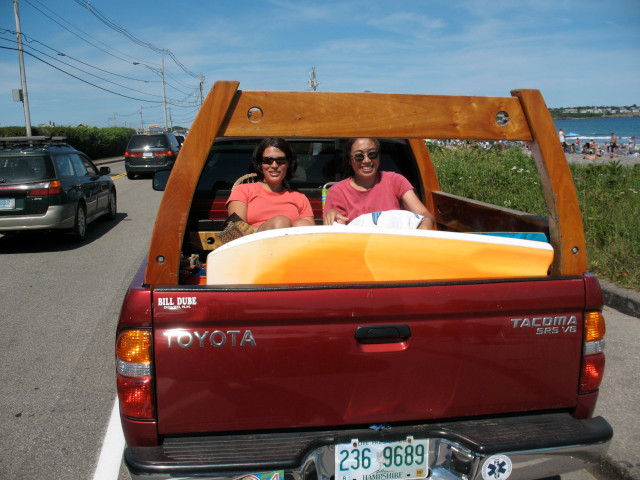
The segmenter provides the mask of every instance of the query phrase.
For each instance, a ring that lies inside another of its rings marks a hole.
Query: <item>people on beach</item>
[[[252,160],[252,169],[257,175],[258,183],[251,183],[241,184],[233,189],[226,203],[227,210],[229,217],[234,213],[258,231],[297,226],[310,226],[315,224],[312,208],[307,197],[301,193],[292,190],[289,183],[297,167],[297,159],[289,144],[284,139],[269,137],[263,139],[254,150]]]
[[[403,176],[395,172],[379,171],[380,163],[380,141],[372,138],[359,138],[349,140],[345,146],[343,159],[345,168],[346,178],[331,187],[328,191],[324,210],[323,225],[347,224],[362,215],[383,212],[404,210],[415,214],[415,219],[408,217],[410,228],[430,229],[434,228],[435,219],[419,198],[408,180]]]
[[[566,136],[566,135],[563,129],[561,128],[559,131],[559,138],[560,142],[563,147],[564,151],[565,150],[567,149]]]
[[[609,147],[609,152],[611,159],[615,155],[615,151],[617,147],[617,138],[616,134],[612,132],[611,135],[611,141]]]

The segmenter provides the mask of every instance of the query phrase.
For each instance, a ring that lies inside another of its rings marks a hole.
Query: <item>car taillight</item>
[[[120,410],[123,415],[130,417],[142,419],[152,419],[154,412],[151,355],[152,342],[151,337],[151,331],[147,329],[132,329],[121,331],[117,338],[116,345],[117,379],[117,386],[120,403]]]
[[[167,151],[154,152],[153,155],[156,156],[170,156],[174,154],[175,153],[171,150],[167,150]]]
[[[596,391],[600,386],[603,376],[605,364],[604,348],[605,344],[604,338],[606,329],[603,314],[599,311],[591,311],[585,313],[584,322],[584,336],[583,357],[580,380],[580,393],[586,393]]]
[[[61,186],[61,182],[57,180],[50,182],[48,186],[41,188],[36,188],[29,191],[28,196],[44,196],[49,195],[60,194],[62,190]]]
[[[125,151],[125,157],[142,157],[142,153],[140,152],[131,152],[127,151],[126,153]]]

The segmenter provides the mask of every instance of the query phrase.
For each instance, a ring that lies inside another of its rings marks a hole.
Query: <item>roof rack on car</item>
[[[28,146],[41,146],[54,144],[63,145],[68,145],[63,141],[67,138],[63,136],[15,136],[11,137],[0,137],[0,148],[14,148]]]

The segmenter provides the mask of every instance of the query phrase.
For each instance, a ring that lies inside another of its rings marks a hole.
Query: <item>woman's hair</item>
[[[264,177],[262,167],[262,162],[263,154],[267,147],[272,146],[282,151],[285,155],[288,162],[287,172],[283,184],[285,188],[290,189],[289,180],[293,177],[298,165],[297,157],[286,140],[282,138],[270,137],[266,137],[260,142],[254,150],[252,160],[252,169],[257,175],[259,181],[263,181]]]
[[[353,145],[358,138],[348,138],[343,147],[343,159],[342,172],[343,178],[347,178],[353,176],[355,173],[351,165],[351,150]],[[367,137],[374,142],[376,148],[379,153],[381,148],[379,140],[377,138],[373,138]]]

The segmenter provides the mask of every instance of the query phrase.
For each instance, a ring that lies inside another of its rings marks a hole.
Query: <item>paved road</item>
[[[115,328],[124,292],[145,254],[161,194],[152,190],[148,179],[133,180],[117,178],[119,214],[114,222],[99,221],[89,226],[88,240],[82,245],[69,244],[64,237],[56,235],[27,235],[16,241],[0,238],[0,265],[4,274],[0,277],[3,313],[0,319],[0,428],[0,479],[36,478],[81,479],[93,477],[115,398],[113,347]],[[637,419],[640,413],[637,339],[640,335],[640,321],[608,309],[607,370],[598,412],[610,420],[616,433],[612,450],[612,463],[627,467],[626,472],[634,472],[640,467]],[[563,476],[561,480],[594,480],[590,472],[583,471]],[[113,478],[128,479],[125,469],[121,466]],[[122,173],[122,163],[110,163],[114,174]],[[612,470],[616,476],[621,470]]]
[[[605,374],[595,414],[605,417],[613,427],[614,435],[607,464],[599,472],[610,478],[623,478],[640,480],[640,408],[640,351],[637,346],[640,335],[640,318],[629,316],[607,307],[605,311],[606,329],[606,345],[605,349],[606,359]]]
[[[87,241],[82,245],[71,244],[59,235],[25,235],[14,240],[0,239],[0,290],[2,294],[2,313],[0,322],[0,479],[92,479],[115,398],[114,351],[115,329],[119,311],[126,288],[145,255],[161,194],[152,190],[148,179],[131,181],[124,177],[116,180],[119,212],[115,221],[98,221],[89,225]],[[112,166],[115,173],[122,169],[121,164]]]

